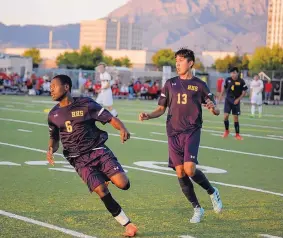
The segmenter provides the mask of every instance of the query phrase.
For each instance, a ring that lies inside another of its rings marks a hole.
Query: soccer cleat
[[[237,133],[236,132],[235,139],[238,140],[243,140],[243,137],[241,136]]]
[[[122,234],[126,237],[134,237],[136,234],[138,230],[138,228],[133,223],[129,223],[125,228],[126,228],[126,230],[124,234]]]
[[[222,136],[223,138],[227,138],[229,134],[229,130],[225,130],[224,134]]]
[[[257,117],[262,118],[262,114],[258,114],[260,115]]]
[[[213,194],[210,195],[211,200],[215,213],[221,213],[223,205],[222,204],[222,203],[218,189],[215,186],[214,188],[215,190]]]
[[[251,113],[250,118],[255,118],[255,116],[256,115],[252,114]]]
[[[194,214],[192,218],[190,219],[190,223],[199,223],[204,215],[204,209],[200,207],[196,207],[195,209],[194,207]]]

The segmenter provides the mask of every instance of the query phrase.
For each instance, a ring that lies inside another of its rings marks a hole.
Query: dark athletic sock
[[[224,120],[225,130],[229,130],[229,120]]]
[[[199,207],[201,207],[196,196],[193,185],[189,177],[187,176],[186,176],[182,178],[178,178],[180,186],[183,192],[186,197],[191,203],[194,208]]]
[[[204,189],[206,190],[209,195],[213,194],[215,190],[210,183],[203,172],[201,170],[197,169],[196,168],[195,175],[192,177],[191,178],[192,180],[199,185]]]

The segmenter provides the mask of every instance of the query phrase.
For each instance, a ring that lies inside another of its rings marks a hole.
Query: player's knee
[[[182,166],[178,166],[176,167],[175,168],[177,177],[179,178],[183,178],[186,174],[184,170],[184,167]]]
[[[185,172],[188,177],[193,177],[195,174],[195,170],[191,168],[187,168],[186,170],[185,168]]]
[[[107,195],[109,192],[108,188],[106,188],[108,187],[104,185],[106,184],[102,184],[100,185],[94,189],[94,192],[98,194],[99,197],[103,197]]]
[[[123,190],[128,190],[130,187],[130,181],[128,181],[126,185],[121,188]]]

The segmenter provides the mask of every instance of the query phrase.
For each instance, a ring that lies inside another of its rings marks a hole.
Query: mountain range
[[[265,45],[267,18],[267,10],[268,0],[130,0],[124,5],[110,13],[108,17],[137,23],[143,27],[144,31],[143,42],[146,49],[156,50],[160,48],[169,47],[175,50],[183,46],[189,47],[199,51],[207,50],[226,51],[238,51],[242,53],[246,52],[251,53],[258,46]],[[48,34],[51,27],[38,25],[16,26],[8,26],[0,23],[0,47],[47,47],[48,43]],[[55,47],[63,47],[78,48],[79,44],[79,24],[72,24],[52,27],[55,45]]]

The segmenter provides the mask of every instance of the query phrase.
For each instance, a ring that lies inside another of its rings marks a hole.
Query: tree
[[[214,66],[215,69],[220,72],[226,72],[232,67],[237,67],[241,70],[242,69],[248,69],[249,59],[247,55],[245,54],[242,56],[237,55],[233,56],[228,55],[221,59],[216,59]]]
[[[152,58],[153,63],[160,69],[164,66],[170,66],[174,68],[175,66],[175,53],[171,50],[173,49],[161,49],[154,54]]]
[[[118,67],[122,66],[122,63],[120,59],[114,59],[113,64],[114,66],[118,66]]]
[[[56,60],[57,65],[61,67],[64,66],[68,68],[69,69],[78,68],[79,64],[79,57],[80,57],[78,52],[74,51],[72,52],[66,52],[62,54],[59,55]]]
[[[249,64],[249,69],[255,72],[258,72],[262,70],[282,70],[283,68],[283,48],[277,45],[275,45],[271,48],[267,47],[259,47],[257,48],[252,56],[251,60]]]
[[[40,50],[36,48],[31,48],[27,50],[23,53],[24,58],[25,57],[31,57],[33,61],[33,67],[36,68],[38,67],[42,60],[40,56]]]
[[[104,59],[103,54],[103,50],[99,48],[95,48],[94,50],[89,46],[83,46],[79,52],[74,51],[72,52],[66,52],[62,54],[59,55],[56,60],[57,65],[62,66],[64,65],[68,68],[79,68],[88,70],[92,70]]]
[[[203,64],[198,57],[197,59],[196,57],[195,63],[193,67],[197,70],[204,71],[205,68]]]
[[[120,58],[120,59],[122,66],[130,68],[131,66],[132,68],[132,64],[129,58],[127,56],[125,57]]]
[[[104,56],[103,58],[103,62],[107,65],[109,66],[113,66],[113,58],[110,56]]]

